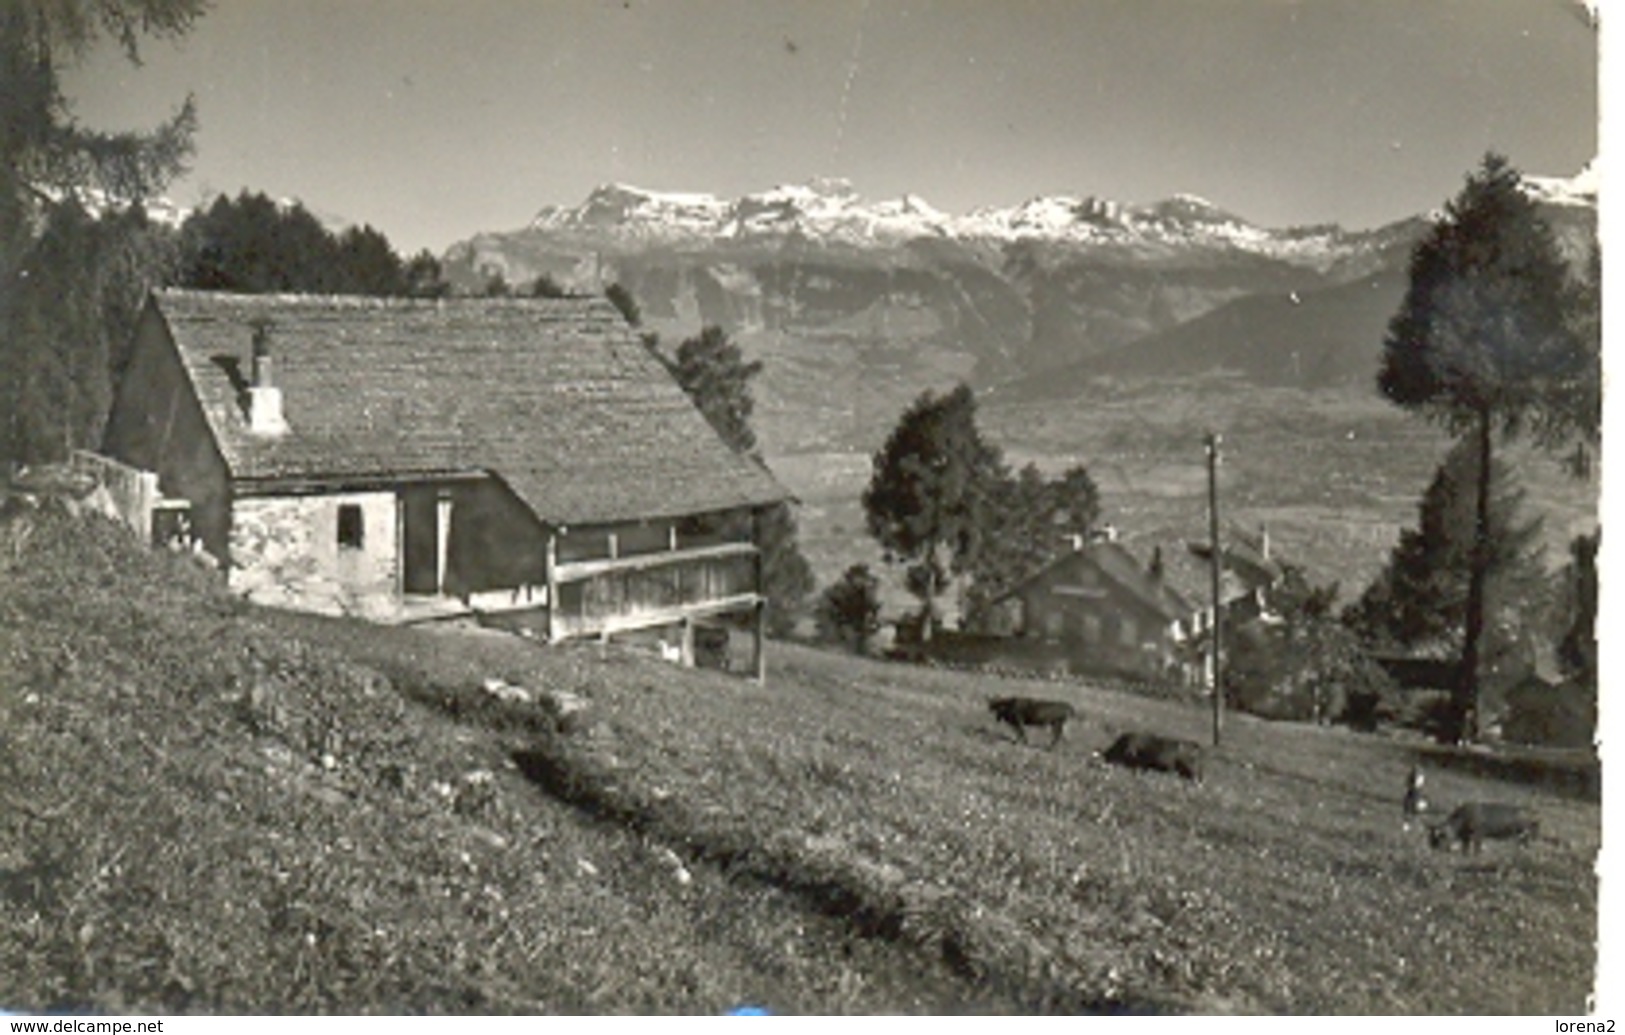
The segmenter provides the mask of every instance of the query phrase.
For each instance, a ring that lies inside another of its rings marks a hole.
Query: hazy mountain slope
[[[1062,368],[1020,378],[1000,387],[1001,396],[1035,399],[1067,397],[1081,392],[1092,377],[1158,377],[1229,372],[1261,385],[1319,389],[1373,383],[1386,327],[1405,293],[1405,272],[1391,269],[1342,285],[1310,292],[1280,291],[1245,296],[1167,330]]]

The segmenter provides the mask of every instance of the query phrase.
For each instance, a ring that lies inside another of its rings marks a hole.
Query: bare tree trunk
[[[1459,740],[1476,741],[1481,734],[1480,663],[1486,631],[1486,587],[1490,560],[1489,537],[1492,454],[1492,429],[1490,412],[1486,409],[1480,411],[1476,432],[1480,462],[1476,489],[1474,535],[1470,556],[1468,588],[1464,619],[1464,638],[1456,697],[1453,710]]]
[[[935,546],[926,552],[926,592],[921,620],[920,641],[922,645],[929,645],[932,639],[932,631],[934,612],[934,600],[937,593],[935,558]]]

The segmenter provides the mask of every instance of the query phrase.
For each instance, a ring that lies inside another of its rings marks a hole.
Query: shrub
[[[871,639],[880,629],[879,613],[881,607],[878,578],[870,572],[866,564],[857,564],[848,568],[839,580],[828,587],[820,599],[815,615],[820,639],[842,643],[858,653],[867,653]]]

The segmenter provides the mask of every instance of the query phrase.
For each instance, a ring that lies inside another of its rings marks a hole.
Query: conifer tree
[[[60,76],[102,39],[110,39],[136,64],[141,38],[175,38],[189,30],[206,6],[201,0],[8,0],[0,5],[0,464],[57,459],[69,448],[95,445],[110,393],[110,367],[118,362],[108,340],[129,332],[128,321],[111,327],[104,318],[120,312],[131,292],[132,266],[148,253],[144,219],[123,215],[99,222],[88,215],[81,201],[114,207],[137,204],[157,193],[184,168],[196,122],[192,99],[151,133],[97,131],[79,124],[61,90]]]
[[[1491,563],[1489,535],[1491,484],[1497,434],[1505,439],[1531,424],[1537,431],[1560,429],[1568,422],[1576,385],[1583,383],[1594,360],[1576,334],[1566,308],[1573,290],[1553,235],[1522,188],[1520,177],[1503,156],[1490,153],[1411,256],[1407,294],[1388,327],[1378,384],[1387,398],[1473,441],[1479,462],[1459,680],[1452,701],[1451,723],[1459,739],[1477,737],[1476,709],[1486,626],[1486,585]]]
[[[719,326],[706,326],[697,337],[683,341],[668,368],[723,440],[734,450],[761,463],[756,438],[750,422],[755,406],[749,382],[764,369],[759,361],[745,362],[742,351]],[[811,567],[799,549],[797,521],[788,504],[781,503],[763,511],[756,531],[761,555],[763,590],[769,599],[768,624],[775,636],[789,635],[804,610],[805,601],[816,585]],[[634,314],[637,309],[629,294],[622,294],[622,301],[610,300],[618,306],[629,305]]]
[[[910,589],[922,600],[920,639],[928,643],[932,634],[935,598],[942,592],[946,574],[964,574],[972,569],[993,531],[992,515],[999,491],[1010,480],[999,450],[984,440],[975,424],[975,397],[968,386],[961,384],[941,397],[926,390],[905,412],[882,448],[873,457],[873,474],[862,498],[868,530],[884,549],[888,562],[903,561],[911,565]]]
[[[1468,593],[1475,540],[1477,459],[1470,440],[1457,443],[1440,465],[1420,501],[1417,527],[1403,530],[1386,566],[1345,616],[1345,621],[1368,643],[1386,648],[1409,649],[1436,647],[1459,652],[1464,639]],[[1502,461],[1494,461],[1487,542],[1486,601],[1490,614],[1518,604],[1542,578],[1539,538],[1541,521],[1525,517],[1526,492],[1516,485],[1511,467]]]

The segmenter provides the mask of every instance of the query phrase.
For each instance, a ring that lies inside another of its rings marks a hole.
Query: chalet
[[[139,322],[127,371],[117,392],[101,453],[115,461],[156,475],[159,512],[179,517],[241,595],[267,604],[395,621],[469,613],[526,630],[548,642],[668,625],[681,627],[688,645],[695,620],[729,612],[755,615],[759,654],[762,610],[754,519],[789,495],[759,462],[730,450],[611,304],[599,299],[386,299],[281,295],[255,296],[168,290],[153,293]]]
[[[1115,537],[1087,541],[1075,538],[1072,550],[1010,590],[995,606],[1011,607],[1014,636],[1039,648],[1061,648],[1070,671],[1192,682],[1199,672],[1186,646],[1196,632],[1191,622],[1198,609],[1139,562]]]
[[[1232,524],[1226,530],[1221,541],[1222,551],[1220,598],[1224,604],[1226,620],[1234,623],[1256,618],[1272,621],[1274,617],[1270,610],[1270,594],[1285,577],[1285,569],[1273,554],[1268,526],[1261,526],[1256,534]],[[1187,556],[1196,562],[1194,568],[1189,562],[1170,565],[1170,578],[1193,597],[1203,601],[1203,615],[1198,622],[1204,629],[1211,621],[1211,549],[1205,541],[1187,541]]]

